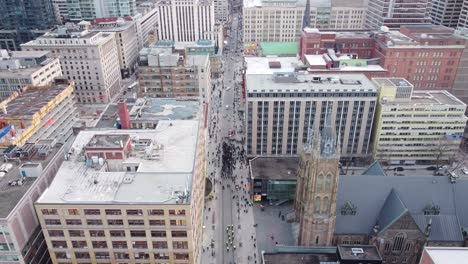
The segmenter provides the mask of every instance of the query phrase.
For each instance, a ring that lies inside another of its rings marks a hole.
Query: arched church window
[[[331,190],[331,181],[332,177],[330,174],[326,176],[325,189],[327,191]]]
[[[323,202],[322,209],[322,213],[328,213],[329,203],[329,199],[328,197],[324,197]]]
[[[322,190],[323,186],[322,187],[323,183],[323,178],[324,178],[322,174],[321,174],[317,177],[316,188],[316,192],[320,192]]]
[[[321,200],[320,197],[317,196],[315,199],[314,206],[314,212],[316,213],[320,213]]]

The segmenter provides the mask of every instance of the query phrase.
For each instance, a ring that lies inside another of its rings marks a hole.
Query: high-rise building
[[[330,0],[323,1],[309,1],[309,23],[307,27],[323,29],[362,29],[364,25],[365,14],[366,8],[363,1]]]
[[[323,129],[326,114],[330,114],[332,122],[336,127],[340,145],[340,155],[345,159],[361,158],[371,156],[370,138],[377,93],[376,87],[362,74],[352,74],[332,75],[297,73],[292,65],[297,62],[297,58],[246,58],[247,68],[245,77],[246,93],[246,143],[248,155],[272,156],[293,156],[298,154],[309,137],[311,132]]]
[[[187,55],[184,49],[176,50],[174,46],[174,42],[166,41],[160,41],[155,43],[148,48],[144,48],[140,53],[138,78],[139,80],[139,95],[149,97],[199,97],[208,101],[211,88],[211,81],[210,62],[208,54],[200,55]]]
[[[447,0],[432,0],[431,9],[431,13],[432,23],[438,25],[442,25],[447,27],[456,28],[458,24],[464,0],[455,0],[451,1]]]
[[[52,0],[25,0],[21,1],[13,0],[2,0],[0,3],[0,49],[19,50],[20,48],[20,44],[27,42],[42,34],[46,31],[54,27],[57,23],[57,19],[55,9]]]
[[[373,0],[368,0],[365,23],[365,27],[369,29],[376,30],[383,26],[393,29],[397,29],[403,25],[410,25],[427,24],[431,22],[430,12],[431,12],[431,0],[391,0],[387,1]]]
[[[54,56],[59,58],[62,69],[63,75],[70,80],[76,81],[75,96],[78,103],[89,104],[94,104],[107,103],[120,92],[121,78],[119,63],[119,57],[114,32],[91,32],[87,29],[82,29],[77,26],[71,25],[67,27],[61,27],[56,30],[49,32],[38,38],[22,45],[23,50],[44,50],[51,51]],[[80,26],[89,27],[88,22],[82,22]]]
[[[137,62],[139,49],[138,40],[138,34],[136,25],[135,21],[134,21],[129,18],[126,19],[122,18],[106,18],[102,19],[95,19],[94,22],[93,27],[91,31],[104,32],[114,32],[119,57],[119,62],[122,78],[127,78],[134,73]]]
[[[228,20],[229,14],[229,6],[230,2],[226,0],[214,0],[214,10],[215,20],[219,22],[225,22]]]
[[[158,38],[161,40],[170,40],[179,42],[192,42],[200,40],[216,40],[215,22],[214,5],[214,0],[161,0],[156,3],[159,9],[159,29]]]
[[[77,21],[86,20],[90,21],[96,18],[115,17],[133,16],[137,14],[136,5],[136,0],[71,0],[67,0],[67,10],[68,20],[73,21]]]
[[[50,57],[50,52],[46,51],[18,51],[8,52],[5,50],[0,50],[0,99],[4,99],[9,97],[15,92],[20,92],[25,86],[45,86],[53,83],[55,78],[62,76],[60,65],[59,59]]]
[[[67,21],[68,19],[68,9],[67,0],[53,0],[54,7],[58,18],[59,18],[62,23]]]
[[[428,164],[453,162],[456,158],[468,118],[464,115],[466,108],[465,104],[446,91],[413,91],[413,86],[403,78],[374,78],[372,81],[379,87],[379,96],[373,129],[373,138],[372,142],[375,159],[384,161],[390,164]]]
[[[140,51],[143,47],[147,47],[151,43],[152,43],[158,39],[159,10],[154,2],[146,2],[141,4],[137,5],[138,14],[132,18],[136,24],[138,36],[138,42]]]
[[[188,263],[192,264],[200,263],[204,190],[204,171],[205,157],[203,123],[198,120],[161,120],[154,130],[115,130],[81,131],[51,185],[37,201],[35,207],[53,263],[69,262],[76,263],[85,261],[95,263],[103,259],[111,263]]]
[[[460,14],[459,18],[458,27],[461,28],[468,28],[468,1],[465,0],[463,3]]]
[[[292,42],[298,40],[302,31],[307,0],[279,1],[255,0],[247,0],[243,2],[243,38],[244,42]]]

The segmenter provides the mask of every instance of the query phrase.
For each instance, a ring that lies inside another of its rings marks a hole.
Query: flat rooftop
[[[7,119],[21,119],[28,120],[32,119],[35,114],[46,106],[58,96],[62,92],[69,87],[70,83],[55,83],[48,87],[30,87],[20,95],[8,103],[6,106],[7,113],[1,112],[0,115],[0,120]]]
[[[51,149],[50,154],[45,157],[39,156],[36,151],[31,157],[27,158],[15,159],[10,161],[6,161],[2,158],[0,162],[0,166],[7,164],[11,164],[12,168],[2,177],[0,177],[0,218],[6,218],[31,187],[35,185],[35,183],[38,178],[32,177],[24,177],[21,185],[16,184],[12,187],[10,183],[18,180],[22,178],[19,168],[24,164],[33,163],[40,163],[44,170],[60,149],[60,146],[56,146]],[[2,149],[2,154],[6,149]],[[17,161],[21,161],[18,165]],[[43,177],[44,175],[39,176]]]
[[[317,253],[308,253],[310,254],[304,253],[265,253],[263,255],[264,263],[273,264],[320,264],[326,263],[329,264],[333,264],[337,263],[338,259],[336,254]]]
[[[337,247],[338,249],[338,254],[341,260],[348,260],[348,261],[352,260],[359,261],[359,260],[366,261],[382,261],[382,258],[378,250],[375,246],[357,245],[351,245],[349,246],[343,245]]]
[[[430,257],[430,258],[434,264],[459,263],[465,263],[468,258],[468,248],[460,247],[425,247],[424,249]]]
[[[253,179],[261,179],[284,180],[296,180],[297,176],[296,175],[299,163],[299,158],[291,158],[269,157],[259,157],[251,160],[250,163],[252,175]]]
[[[123,149],[123,144],[124,144],[128,141],[129,137],[130,136],[125,134],[119,135],[102,135],[98,134],[93,136],[90,140],[85,146],[85,148],[118,148]]]
[[[148,98],[138,98],[135,103],[131,108],[129,112],[132,121],[145,120],[149,120],[153,121],[158,120],[186,120],[197,119],[199,115],[199,101],[191,100],[166,99]]]
[[[283,92],[371,92],[376,93],[378,88],[363,74],[342,74],[335,76],[328,74],[306,73],[284,72],[285,73],[265,74],[246,74],[246,87],[248,92],[262,93]]]
[[[243,7],[246,8],[250,8],[266,6],[275,6],[279,9],[285,8],[296,7],[301,7],[306,5],[306,1],[302,0],[243,0]],[[279,5],[278,4],[278,3],[283,3]]]
[[[391,87],[397,88],[398,87],[413,87],[413,85],[403,78],[373,78],[372,81],[376,83],[380,86]]]
[[[267,57],[245,57],[246,65],[247,69],[246,71],[246,75],[257,74],[272,74],[278,72],[290,72],[294,71],[298,67],[305,65],[296,57],[283,57],[269,56]],[[279,62],[282,66],[279,68],[270,68],[269,65],[270,62]]]
[[[51,185],[39,199],[37,203],[99,203],[106,204],[121,203],[186,204],[190,202],[190,198],[197,144],[199,121],[195,120],[175,120],[173,121],[160,121],[156,129],[148,130],[125,130],[105,129],[81,131],[78,135],[71,148],[69,160],[64,161]],[[117,136],[130,136],[131,148],[128,155],[122,159],[103,160],[103,164],[92,166],[92,162],[85,162],[83,147],[96,135]],[[128,165],[132,168],[137,167],[136,171],[127,171]]]
[[[428,91],[418,90],[414,90],[412,94],[411,100],[398,100],[391,102],[382,102],[383,105],[443,105],[462,106],[466,106],[463,102],[448,92],[444,90],[434,90]]]

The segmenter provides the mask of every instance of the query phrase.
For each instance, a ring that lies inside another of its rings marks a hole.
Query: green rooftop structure
[[[298,54],[299,50],[299,42],[262,42],[260,43],[261,51],[262,55],[265,56],[273,55],[280,56],[294,56]]]

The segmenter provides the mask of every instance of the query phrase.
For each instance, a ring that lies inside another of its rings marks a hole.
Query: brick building
[[[401,27],[399,31],[370,31],[322,32],[312,29],[305,29],[301,36],[299,53],[301,60],[305,63],[306,55],[321,54],[333,52],[337,54],[348,54],[357,59],[365,59],[367,64],[378,64],[387,71],[387,77],[402,77],[414,84],[415,89],[439,89],[450,90],[462,80],[459,75],[464,73],[458,70],[461,60],[465,60],[468,55],[465,51],[466,37],[460,35],[452,29],[441,26],[431,25],[409,25]]]

